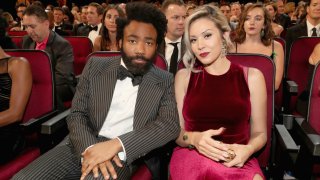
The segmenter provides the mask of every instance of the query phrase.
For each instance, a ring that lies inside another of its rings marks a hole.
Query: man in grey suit
[[[72,47],[71,47],[70,43],[55,32],[51,31],[49,28],[49,24],[48,16],[44,9],[40,7],[35,5],[31,5],[24,11],[23,18],[23,23],[28,34],[28,35],[23,38],[22,49],[32,49],[43,50],[49,54],[52,63],[55,76],[55,85],[57,94],[58,108],[63,110],[63,102],[67,101],[71,101],[73,96],[75,87],[74,78],[74,74],[73,63],[74,59]]]
[[[166,29],[166,18],[160,11],[151,4],[141,3],[130,3],[126,6],[127,18],[117,20],[118,37],[120,41],[122,56],[109,58],[97,57],[91,58],[84,69],[72,104],[71,115],[66,119],[70,133],[68,142],[57,146],[39,158],[17,174],[13,179],[80,179],[91,179],[95,178],[104,179],[130,179],[130,177],[141,163],[145,163],[155,178],[160,178],[156,170],[158,148],[177,138],[180,133],[180,129],[173,85],[173,75],[154,66],[153,62],[156,55],[156,48],[162,40]]]

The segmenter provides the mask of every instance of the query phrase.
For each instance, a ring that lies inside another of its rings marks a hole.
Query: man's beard
[[[122,47],[121,49],[121,53],[123,61],[127,68],[129,72],[136,76],[139,75],[143,75],[147,73],[151,67],[155,59],[156,55],[156,50],[155,52],[150,59],[149,59],[144,56],[136,55],[138,56],[128,56],[124,51]],[[132,61],[135,59],[140,59],[146,62],[145,64],[137,64]]]

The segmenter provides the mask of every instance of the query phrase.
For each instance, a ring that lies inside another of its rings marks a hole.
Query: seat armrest
[[[310,152],[313,156],[320,156],[320,136],[309,124],[304,118],[295,118],[294,125],[294,130],[295,128],[298,135],[299,135],[301,139],[306,145]]]
[[[22,131],[27,133],[30,132],[34,132],[40,130],[41,124],[44,123],[44,122],[58,114],[58,112],[59,111],[56,110],[52,111],[38,118],[33,118],[28,121],[24,123],[21,123],[20,126],[22,130]]]
[[[286,83],[286,88],[287,92],[291,93],[292,94],[298,93],[298,85],[295,81],[289,80],[287,80]]]
[[[66,118],[70,113],[70,109],[66,110],[53,117],[47,121],[42,124],[41,127],[41,134],[44,134],[49,135],[53,134],[59,130],[63,127],[66,126]]]
[[[276,127],[276,131],[278,134],[279,140],[282,146],[285,147],[286,150],[292,152],[298,152],[300,148],[295,142],[288,131],[284,125],[280,124],[276,124],[275,127]]]

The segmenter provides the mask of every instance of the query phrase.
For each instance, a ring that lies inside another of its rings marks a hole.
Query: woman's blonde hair
[[[227,19],[223,14],[218,7],[208,5],[204,5],[197,8],[186,20],[185,27],[184,42],[186,46],[186,51],[183,58],[183,61],[186,68],[191,69],[191,71],[195,71],[194,67],[196,60],[196,58],[191,48],[191,45],[189,36],[189,32],[191,24],[195,21],[202,18],[206,18],[212,21],[220,31],[221,33],[221,38],[225,40],[228,47],[230,47],[231,43],[229,39],[224,39],[223,34],[226,32],[230,32],[231,28],[230,27]]]

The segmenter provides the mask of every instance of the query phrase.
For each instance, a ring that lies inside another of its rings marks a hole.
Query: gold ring
[[[226,157],[226,162],[229,162],[235,158],[236,156],[235,152],[232,150],[230,149],[226,152],[228,153],[228,157]]]

